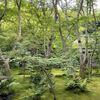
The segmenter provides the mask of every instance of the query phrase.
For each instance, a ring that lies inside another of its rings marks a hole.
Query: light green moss
[[[52,69],[51,74],[53,74],[55,76],[63,76],[64,75],[64,71],[63,71],[60,69]]]
[[[76,94],[72,92],[66,91],[65,90],[65,85],[68,80],[64,77],[56,77],[54,78],[55,84],[55,88],[57,99],[58,100],[100,100],[100,78],[98,77],[94,77],[94,75],[91,79],[91,80],[87,85],[87,87],[90,92],[86,93]],[[17,73],[16,70],[14,70],[13,73],[13,77],[15,80],[15,82],[18,82],[20,84],[19,89],[16,85],[14,88],[17,88],[17,92],[13,98],[12,100],[32,100],[32,98],[31,98],[34,94],[33,89],[29,86],[33,85],[30,83],[29,77],[30,77],[29,75],[25,75],[25,78],[24,75],[18,75],[19,71],[17,69]],[[42,95],[42,100],[53,100],[53,97],[51,93],[50,94],[48,90],[47,92]],[[63,75],[64,73],[65,72],[60,69],[53,69],[51,72],[54,76],[59,75]]]

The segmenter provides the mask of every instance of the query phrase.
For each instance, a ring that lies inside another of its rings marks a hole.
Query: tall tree
[[[83,56],[82,43],[79,31],[79,25],[78,24],[79,20],[79,16],[83,6],[83,1],[85,0],[80,0],[79,5],[80,6],[77,6],[78,11],[77,11],[76,24],[76,35],[78,43],[80,56],[80,74],[81,78],[85,78],[85,67],[83,63],[84,56]]]
[[[63,33],[61,26],[61,20],[60,15],[57,8],[58,2],[58,0],[52,0],[53,4],[54,12],[55,23],[57,24],[57,20],[58,22],[59,35],[61,39],[62,43],[62,48],[64,52],[66,52],[66,48],[67,48],[66,42],[64,38]]]
[[[15,0],[17,6],[18,12],[18,35],[17,40],[18,42],[21,38],[22,34],[21,30],[22,32],[21,23],[21,4],[22,0]]]

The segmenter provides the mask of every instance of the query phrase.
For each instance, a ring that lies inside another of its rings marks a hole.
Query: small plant
[[[34,90],[33,99],[36,100],[40,100],[41,99],[41,95],[45,92],[46,88],[46,83],[45,85],[46,80],[47,79],[38,73],[37,73],[33,75],[32,74],[31,78],[33,85]]]
[[[5,98],[13,94],[14,94],[14,90],[10,88],[10,84],[14,81],[11,79],[3,79],[5,80],[1,80],[0,83],[0,97],[5,97]]]
[[[67,83],[66,88],[66,90],[69,90],[74,92],[75,93],[86,92],[87,91],[86,87],[87,81],[87,79],[81,80],[79,78],[75,78],[75,79],[69,81],[71,82]]]

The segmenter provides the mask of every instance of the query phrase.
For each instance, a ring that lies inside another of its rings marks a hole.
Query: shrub
[[[0,95],[2,96],[3,95],[7,95],[15,93],[13,92],[15,91],[8,86],[14,81],[11,79],[3,79],[5,80],[1,80],[0,83]]]
[[[34,92],[33,91],[34,95],[33,93],[33,99],[36,100],[40,100],[41,99],[41,95],[45,92],[46,88],[46,80],[45,76],[44,76],[39,73],[35,73],[37,74],[33,74],[31,77],[31,80],[33,84]]]
[[[81,80],[78,78],[73,79],[75,80],[70,80],[70,82],[66,84],[66,90],[69,90],[74,92],[75,93],[86,92],[87,91],[86,87],[87,81],[87,79]]]

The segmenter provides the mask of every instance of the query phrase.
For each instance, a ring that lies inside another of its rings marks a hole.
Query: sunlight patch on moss
[[[60,69],[52,69],[51,74],[53,74],[55,76],[63,76],[64,75],[64,71],[63,71]]]

